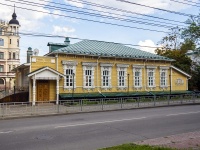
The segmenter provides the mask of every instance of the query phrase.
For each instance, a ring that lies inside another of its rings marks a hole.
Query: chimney
[[[31,47],[29,47],[27,51],[27,63],[30,63],[31,56],[33,55],[33,52]]]
[[[68,37],[66,37],[64,42],[67,46],[70,45],[70,41]]]

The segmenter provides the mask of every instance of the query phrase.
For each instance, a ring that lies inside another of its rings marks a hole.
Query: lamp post
[[[127,90],[128,93],[127,94],[129,95],[129,74],[127,74],[128,76],[128,92]]]
[[[72,87],[73,85],[72,89],[73,87],[72,92],[72,99],[74,99],[74,79],[75,73],[72,74],[73,82]]]

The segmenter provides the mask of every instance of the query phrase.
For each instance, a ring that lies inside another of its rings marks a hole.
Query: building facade
[[[26,69],[29,68],[30,72],[27,77],[29,81],[29,101],[33,101],[33,104],[38,101],[55,101],[58,103],[59,99],[84,98],[97,97],[133,96],[150,92],[154,93],[159,92],[167,93],[172,92],[182,92],[187,90],[188,82],[190,75],[171,65],[172,59],[160,56],[129,47],[124,45],[114,43],[85,40],[71,45],[67,37],[64,43],[48,43],[49,49],[49,53],[44,56],[31,56],[30,62]],[[14,70],[16,70],[16,80],[20,80],[18,75],[24,67],[23,64]]]
[[[20,40],[19,31],[20,25],[17,19],[17,14],[16,16],[15,10],[14,13],[12,15],[12,19],[8,22],[7,22],[0,20],[0,88],[1,92],[3,90],[9,91],[8,90],[13,88],[15,80],[15,73],[11,71],[11,70],[20,65],[20,58],[19,60],[20,51],[19,44]]]

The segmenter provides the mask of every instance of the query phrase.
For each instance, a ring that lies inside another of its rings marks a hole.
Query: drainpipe
[[[56,57],[56,71],[58,71],[58,52],[55,57]]]
[[[147,90],[147,84],[146,86],[147,82],[147,80],[146,76],[147,78],[146,73],[146,66],[145,62],[147,61],[147,58],[144,62],[144,79],[145,83],[144,81],[145,90],[146,92],[150,92]],[[145,82],[145,80],[146,80],[146,81]]]

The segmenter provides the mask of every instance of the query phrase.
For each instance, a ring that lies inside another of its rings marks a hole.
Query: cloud
[[[45,5],[49,3],[50,1],[51,0],[42,1],[38,0],[34,0],[34,3],[41,4],[41,7],[37,6],[34,6],[34,4],[27,4],[23,2],[21,3],[20,4],[20,0],[18,0],[19,2],[17,3],[10,2],[5,0],[2,0],[2,4],[6,4],[6,5],[2,5],[0,7],[1,7],[0,12],[1,19],[8,21],[12,19],[12,14],[14,10],[14,8],[12,7],[8,7],[10,6],[14,6],[15,3],[16,8],[15,6],[15,11],[17,15],[17,21],[18,19],[21,26],[20,30],[24,30],[23,29],[31,31],[36,29],[36,27],[39,28],[41,24],[41,20],[50,15],[47,13],[50,11],[45,8]],[[27,2],[32,2],[32,0],[27,0]],[[28,9],[33,9],[34,11],[29,10],[25,10]],[[46,13],[41,13],[43,12],[48,12]],[[5,6],[7,5],[10,5],[8,6]],[[25,9],[23,8],[27,8]]]
[[[53,34],[65,36],[69,36],[70,34],[75,32],[75,29],[70,27],[65,27],[57,26],[53,26]]]
[[[141,50],[152,53],[155,53],[155,49],[157,48],[150,48],[153,47],[159,47],[151,40],[147,40],[143,41],[139,41],[138,45],[143,46],[150,46],[148,47],[140,47]]]
[[[70,4],[70,5],[82,8],[84,7],[84,5],[80,0],[76,0],[77,2],[72,1],[64,0],[64,2]]]
[[[158,10],[141,6],[140,6],[133,4],[122,2],[114,0],[99,0],[94,2],[94,0],[86,0],[89,2],[112,7],[119,9],[121,9],[127,11],[131,11],[136,13],[147,14],[153,14],[157,12]],[[192,6],[179,3],[173,1],[165,0],[136,0],[132,1],[130,0],[128,1],[133,2],[144,5],[155,7],[163,9],[166,9],[174,11],[179,11],[187,8]],[[123,12],[118,10],[108,9],[103,8],[94,6],[86,5],[79,0],[63,0],[67,3],[74,6],[81,7],[87,7],[100,11],[105,11],[109,13],[99,13],[101,14],[108,15],[108,16],[112,15],[113,16],[112,14],[109,14],[110,12],[120,14],[118,15],[126,14],[131,15],[130,13]],[[191,0],[194,2],[198,2],[198,0]],[[164,13],[166,12],[159,11],[159,13]],[[135,14],[131,14],[133,15]]]

